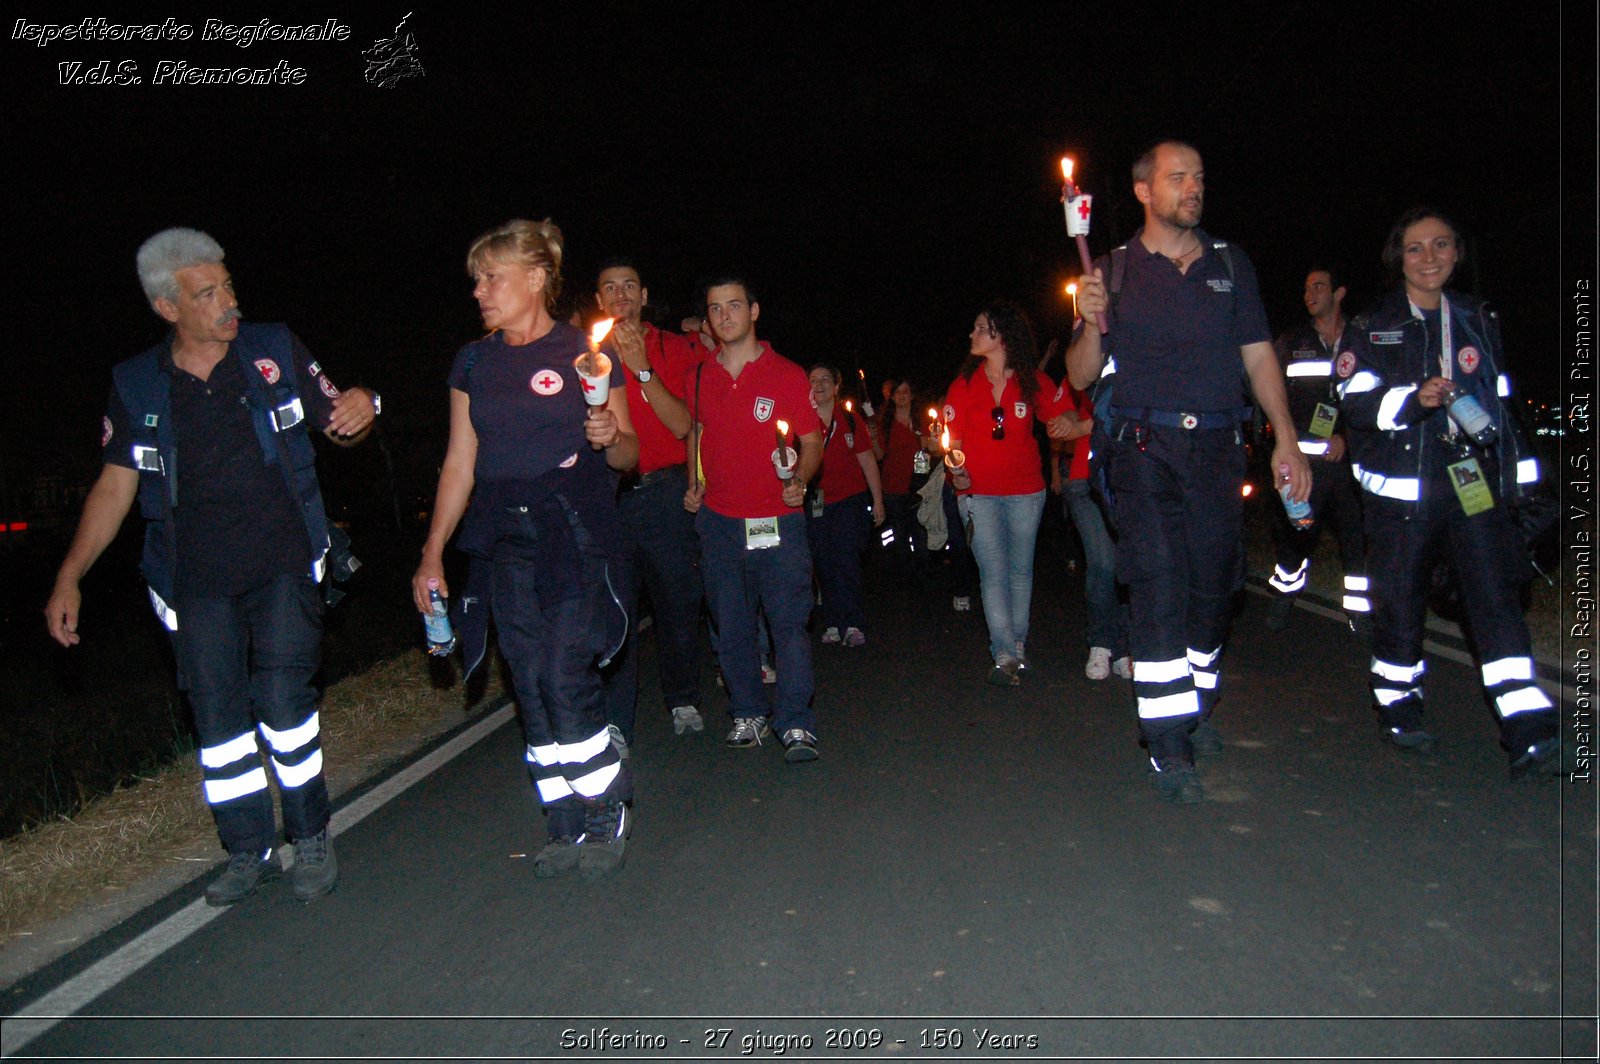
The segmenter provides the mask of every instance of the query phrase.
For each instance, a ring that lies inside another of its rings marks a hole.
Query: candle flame
[[[949,452],[950,435],[947,427],[942,433],[940,438],[941,444],[941,449],[946,452]]]
[[[1061,167],[1065,182],[1071,184],[1074,168],[1074,163],[1070,156],[1063,156],[1061,160]]]
[[[781,433],[786,437],[789,432],[789,426],[787,422],[780,419],[777,423],[777,427],[780,433]]]
[[[1071,282],[1066,285],[1065,290],[1069,296],[1075,296],[1078,288],[1076,282]]]
[[[591,329],[590,340],[591,346],[596,347],[610,333],[616,319],[608,318],[594,324]]]
[[[847,411],[853,411],[853,402],[849,399],[844,400],[844,405]]]
[[[937,419],[937,412],[936,408],[930,407],[928,410],[928,416],[932,419]]]

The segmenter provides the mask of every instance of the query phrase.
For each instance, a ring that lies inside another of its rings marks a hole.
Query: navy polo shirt
[[[1272,341],[1254,267],[1238,248],[1230,246],[1231,274],[1211,236],[1196,228],[1204,251],[1183,273],[1166,256],[1146,250],[1137,233],[1127,244],[1124,273],[1105,347],[1116,362],[1116,403],[1118,407],[1206,413],[1236,410],[1244,399],[1244,375],[1240,352],[1242,345]],[[1109,283],[1112,273],[1110,259],[1105,256],[1095,264]]]
[[[507,345],[499,332],[461,348],[449,374],[449,387],[469,395],[470,418],[478,443],[474,477],[477,481],[528,485],[555,469],[575,466],[580,452],[590,451],[584,429],[586,406],[574,360],[587,350],[587,339],[581,331],[565,323],[556,323],[550,332],[526,345]],[[610,388],[624,388],[620,358],[611,353]]]

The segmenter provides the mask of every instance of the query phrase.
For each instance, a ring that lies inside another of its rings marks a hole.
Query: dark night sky
[[[287,24],[341,18],[354,32],[338,43],[4,44],[12,193],[6,202],[12,346],[0,363],[4,445],[12,468],[92,460],[111,365],[160,337],[131,268],[137,243],[167,224],[206,228],[225,245],[247,316],[289,322],[340,380],[379,386],[396,421],[442,418],[448,359],[479,327],[461,260],[472,237],[509,216],[554,217],[568,235],[569,284],[589,285],[597,258],[619,250],[641,261],[653,296],[677,321],[699,275],[733,265],[761,283],[762,334],[798,362],[862,360],[874,378],[895,369],[935,385],[954,373],[975,308],[991,294],[1022,299],[1047,336],[1068,326],[1060,285],[1077,270],[1061,221],[1057,156],[1070,149],[1096,202],[1094,251],[1130,235],[1140,218],[1126,172],[1136,152],[1160,135],[1180,135],[1199,146],[1209,171],[1205,226],[1255,259],[1276,330],[1297,321],[1305,262],[1326,255],[1349,265],[1358,303],[1379,293],[1378,250],[1392,218],[1416,201],[1436,204],[1464,223],[1474,266],[1459,278],[1499,304],[1524,385],[1553,393],[1562,327],[1559,241],[1593,248],[1593,6],[1531,3],[1522,7],[1388,3],[1364,15],[1346,5],[1209,1],[1102,6],[1075,29],[1071,3],[1030,19],[1014,4],[968,5],[952,16],[925,5],[755,7],[523,3],[509,16],[483,5],[416,12],[410,19],[426,74],[385,91],[365,83],[360,53],[407,10],[303,4],[147,7],[146,19],[267,18]],[[148,83],[161,58],[205,66],[303,66],[304,86],[158,86]],[[135,59],[145,85],[58,86],[57,62]]]

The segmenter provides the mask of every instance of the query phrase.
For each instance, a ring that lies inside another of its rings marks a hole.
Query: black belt
[[[686,463],[680,463],[661,468],[640,476],[633,480],[628,486],[630,490],[636,491],[678,474],[686,473]]]
[[[1179,428],[1192,431],[1237,428],[1243,419],[1239,411],[1197,413],[1146,409],[1127,409],[1118,407],[1117,414],[1119,418],[1165,427]]]

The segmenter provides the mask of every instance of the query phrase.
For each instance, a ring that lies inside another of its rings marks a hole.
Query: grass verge
[[[59,818],[0,841],[0,946],[94,901],[112,895],[182,863],[207,867],[222,857],[213,822],[201,795],[199,767],[192,758],[183,757],[89,803],[76,816]],[[331,793],[343,793],[439,732],[465,719],[463,713],[500,694],[499,668],[490,669],[490,685],[468,706],[462,685],[436,686],[428,659],[413,650],[328,687],[320,707],[325,766]]]

